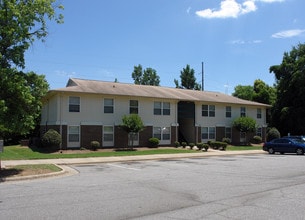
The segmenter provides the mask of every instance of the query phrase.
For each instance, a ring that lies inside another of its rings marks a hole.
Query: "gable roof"
[[[198,101],[202,102],[223,103],[260,106],[270,107],[270,105],[250,101],[237,98],[232,96],[217,92],[203,91],[182,89],[166,87],[145,85],[128,84],[126,83],[110,82],[94,80],[90,80],[71,78],[68,82],[65,88],[58,89],[54,90],[50,90],[49,93],[66,92],[78,93],[97,94],[106,95],[127,96],[138,97],[167,99],[183,101]]]

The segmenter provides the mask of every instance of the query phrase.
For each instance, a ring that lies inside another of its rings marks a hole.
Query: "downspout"
[[[62,143],[63,139],[62,130],[62,93],[60,93],[60,98],[59,109],[59,113],[60,127],[60,134],[62,139],[60,145],[60,152],[62,149]]]

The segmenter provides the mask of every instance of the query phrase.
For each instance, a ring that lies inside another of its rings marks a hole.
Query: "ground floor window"
[[[162,140],[165,141],[163,140],[167,141],[170,140],[170,127],[154,127],[153,130],[153,137],[157,138],[162,141]]]
[[[103,129],[103,146],[113,146],[114,142],[114,127],[112,126],[104,126]]]
[[[260,127],[259,126],[256,130],[256,135],[262,137],[262,128]]]
[[[244,132],[240,132],[240,143],[246,143],[246,133]]]
[[[205,140],[214,140],[216,136],[216,131],[215,127],[202,127],[201,130],[201,138]]]
[[[226,127],[225,130],[225,138],[227,138],[231,139],[232,137],[232,128],[230,127]]]
[[[71,142],[79,142],[80,136],[80,127],[78,126],[69,126],[68,131],[68,141]]]
[[[132,132],[128,134],[128,145],[131,146],[138,146],[139,144],[139,133],[132,133]]]

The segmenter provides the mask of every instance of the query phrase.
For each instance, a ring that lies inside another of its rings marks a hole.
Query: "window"
[[[157,139],[161,140],[161,127],[154,127],[153,130],[153,137],[155,138],[159,138]]]
[[[170,115],[170,103],[168,102],[163,102],[163,115]]]
[[[130,113],[131,114],[138,114],[138,100],[131,100],[129,101],[130,107],[130,111],[129,109]]]
[[[215,105],[202,105],[202,116],[205,117],[215,117]]]
[[[170,103],[168,102],[154,102],[154,115],[170,115]]]
[[[246,133],[244,132],[240,132],[240,142],[242,143],[246,143]]]
[[[202,105],[202,116],[207,117],[208,117],[208,111],[209,113],[208,109],[208,105]]]
[[[202,116],[207,117],[215,117],[215,105],[202,105]]]
[[[79,142],[79,126],[69,126],[68,133],[69,131],[68,138],[68,142]]]
[[[69,112],[80,112],[80,97],[76,97],[70,96],[69,99]]]
[[[104,101],[104,113],[114,113],[114,101],[113,99],[109,99],[105,98]]]
[[[246,115],[246,108],[245,107],[241,107],[240,110],[240,117],[245,117]]]
[[[130,132],[128,135],[128,145],[131,146],[138,146],[139,144],[139,133]]]
[[[232,109],[231,111],[231,106],[226,106],[226,116],[227,118],[231,118],[231,113]]]
[[[260,127],[258,127],[256,131],[256,135],[262,137],[262,128]]]
[[[153,136],[154,138],[158,138],[160,140],[170,140],[170,127],[154,127],[153,130]]]
[[[162,130],[162,140],[170,140],[170,127],[163,127]]]
[[[257,110],[257,117],[258,119],[262,118],[262,111],[259,107]]]
[[[215,139],[216,135],[216,131],[215,127],[202,127],[201,130],[201,138],[204,139]]]
[[[231,139],[232,137],[232,131],[231,127],[226,127],[225,130],[225,137]]]
[[[106,142],[113,142],[114,138],[114,131],[113,126],[104,126],[103,129],[103,141]]]

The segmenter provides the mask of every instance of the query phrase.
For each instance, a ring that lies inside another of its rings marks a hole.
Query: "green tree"
[[[136,114],[132,114],[128,115],[124,115],[122,118],[122,121],[121,128],[126,131],[131,138],[131,148],[133,148],[133,146],[134,138],[135,134],[140,132],[144,129],[144,125],[142,120],[140,116]]]
[[[279,130],[282,135],[287,133],[296,134],[305,134],[305,85],[305,44],[299,44],[295,47],[292,47],[292,50],[289,52],[285,52],[283,56],[282,63],[279,65],[275,65],[270,67],[270,73],[275,73],[276,83],[276,101],[273,107],[271,117],[271,124]]]
[[[62,14],[56,14],[56,9],[64,9],[61,5],[57,4],[55,0],[33,0],[29,1],[23,0],[0,0],[0,91],[0,136],[8,137],[14,135],[27,135],[34,127],[39,118],[41,107],[41,99],[48,90],[48,84],[43,75],[38,75],[32,72],[24,73],[22,70],[25,66],[24,52],[32,45],[35,40],[40,40],[44,41],[48,33],[46,22],[49,20],[54,20],[58,23],[63,23],[63,18]]]
[[[259,102],[261,103],[273,105],[275,103],[276,97],[276,89],[273,87],[266,84],[266,83],[259,79],[255,80],[253,88],[254,93],[253,94],[253,101]]]
[[[253,118],[249,117],[238,117],[240,118],[236,118],[233,122],[233,128],[237,129],[238,131],[246,133],[246,138],[248,132],[254,132],[256,129],[256,122]]]
[[[234,93],[233,91],[232,95],[241,99],[248,100],[252,101],[253,99],[254,92],[253,87],[254,86],[248,85],[245,86],[241,85],[237,85],[234,89]]]
[[[24,53],[36,39],[41,39],[43,42],[48,33],[46,19],[50,20],[54,20],[59,23],[63,22],[63,14],[56,15],[56,9],[63,9],[63,6],[56,4],[56,0],[0,0],[0,22],[1,26],[0,31],[0,64],[1,68],[9,68],[12,64],[18,67],[24,68],[25,66]]]
[[[179,81],[176,79],[174,79],[174,82],[176,86],[176,88],[188,89],[195,90],[201,90],[201,85],[197,83],[196,82],[195,72],[194,69],[190,68],[190,65],[187,64],[185,69],[184,67],[180,74],[181,85],[179,85]]]
[[[134,70],[132,74],[132,78],[134,79],[134,83],[136,84],[143,85],[148,85],[159,86],[160,84],[160,78],[157,74],[156,70],[155,70],[151,68],[146,68],[143,72],[143,69],[141,65],[139,64],[138,66],[134,66]]]
[[[256,81],[255,79],[253,86],[249,85],[244,85],[246,86],[241,85],[237,85],[234,90],[235,90],[232,94],[233,96],[246,100],[258,102],[271,105],[274,104],[276,97],[276,89],[273,87],[268,85],[263,81],[259,79],[257,79]]]

